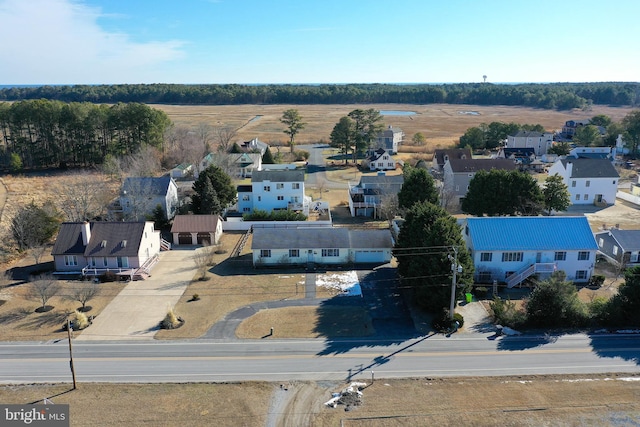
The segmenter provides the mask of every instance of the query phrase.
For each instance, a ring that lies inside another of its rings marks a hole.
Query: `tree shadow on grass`
[[[339,296],[321,302],[318,308],[318,319],[314,331],[320,335],[327,337],[326,346],[318,355],[324,355],[345,353],[355,348],[376,346],[383,342],[388,345],[403,343],[407,340],[420,337],[414,325],[398,286],[398,281],[395,269],[388,267],[381,267],[372,271],[357,271],[363,297],[351,297]]]
[[[21,320],[25,318],[34,313],[34,311],[30,309],[24,308],[18,308],[7,312],[0,315],[0,324],[4,325],[16,322]]]
[[[626,361],[630,361],[640,366],[640,336],[633,334],[618,336],[608,334],[590,333],[589,336],[591,343],[590,343],[594,353],[600,357],[613,358],[620,358]]]
[[[253,275],[286,274],[301,274],[305,273],[304,267],[300,266],[297,266],[254,268],[252,254],[247,254],[237,257],[228,258],[212,267],[208,271],[213,274],[220,276],[232,276],[239,275],[248,276]]]
[[[31,329],[34,328],[39,328],[51,326],[59,326],[62,331],[62,325],[67,321],[68,313],[61,311],[50,311],[45,313],[40,313],[35,316],[32,316],[27,319],[27,321],[22,324],[22,327]]]

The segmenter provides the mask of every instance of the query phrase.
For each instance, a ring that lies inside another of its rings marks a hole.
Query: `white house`
[[[382,170],[395,170],[397,165],[395,160],[391,154],[391,153],[380,147],[379,149],[371,153],[367,160],[369,164],[369,168],[371,171]]]
[[[254,171],[251,179],[252,183],[250,186],[244,185],[238,186],[238,210],[242,213],[251,213],[257,209],[269,212],[276,210],[289,210],[302,211],[305,215],[309,216],[309,205],[311,201],[310,197],[305,196],[304,174],[304,170],[265,170],[263,171]]]
[[[170,170],[170,176],[175,179],[185,178],[193,174],[193,166],[190,164],[186,163],[182,163]]]
[[[253,253],[253,260],[254,266],[310,264],[348,264],[353,263],[380,264],[390,262],[392,254],[393,241],[389,230],[359,230],[344,228],[301,227],[297,228],[254,228],[251,248]]]
[[[545,133],[529,131],[520,131],[513,135],[508,135],[505,148],[533,148],[537,157],[547,153],[547,151],[553,146],[553,133],[543,132]]]
[[[262,157],[266,151],[269,146],[268,144],[264,142],[259,140],[257,137],[249,141],[244,141],[241,146],[246,152],[251,153],[259,153]]]
[[[242,154],[231,155],[234,156],[233,162],[233,166],[236,170],[235,174],[239,177],[244,178],[251,177],[254,171],[258,171],[262,170],[262,155],[258,153],[242,153]]]
[[[612,163],[609,159],[574,158],[570,157],[564,159],[560,159],[549,168],[548,172],[550,176],[557,174],[561,176],[565,185],[567,185],[571,198],[572,204],[583,204],[610,205],[615,203],[616,194],[618,185],[619,175]]]
[[[160,177],[129,177],[124,180],[120,193],[119,202],[121,210],[125,218],[131,220],[141,220],[152,213],[155,208],[160,205],[164,211],[167,219],[174,218],[178,204],[178,190],[176,182],[168,175]]]
[[[144,222],[66,222],[61,224],[58,236],[52,250],[56,274],[78,274],[94,276],[98,276],[108,271],[131,278],[143,278],[150,274],[150,270],[157,261],[162,244],[167,244],[160,238],[160,231],[155,230],[153,221]]]
[[[489,217],[467,218],[464,223],[463,235],[475,266],[475,278],[477,282],[490,283],[494,280],[506,283],[509,287],[513,287],[532,275],[537,275],[541,278],[547,277],[557,269],[565,272],[568,280],[576,282],[587,282],[592,275],[598,247],[586,217],[542,217],[524,217]]]
[[[403,131],[399,128],[395,128],[389,124],[388,128],[381,132],[377,135],[376,144],[375,148],[382,148],[392,154],[396,154],[398,151],[398,147],[403,141],[405,135]]]
[[[357,185],[349,186],[349,208],[352,216],[367,216],[376,218],[380,217],[380,209],[387,198],[395,196],[401,190],[404,180],[403,175],[388,176],[383,172],[379,172],[375,175],[363,175]]]

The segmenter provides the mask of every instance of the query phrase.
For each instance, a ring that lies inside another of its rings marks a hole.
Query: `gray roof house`
[[[56,274],[77,274],[97,276],[109,271],[132,278],[145,277],[157,261],[162,243],[160,232],[155,230],[152,221],[144,222],[68,222],[62,223],[52,251]]]
[[[449,158],[444,167],[443,182],[443,197],[453,202],[459,203],[461,198],[465,196],[468,190],[470,182],[478,171],[483,170],[488,171],[492,169],[500,169],[509,171],[518,169],[516,163],[513,159],[504,159],[500,158],[492,159],[465,159]]]
[[[357,185],[350,186],[349,191],[349,208],[352,216],[367,216],[376,218],[380,216],[380,209],[386,197],[396,195],[402,187],[404,180],[403,175],[397,175],[389,176],[379,171],[377,175],[365,175],[361,176],[360,181]]]
[[[167,219],[173,218],[176,212],[178,205],[178,194],[177,185],[171,176],[166,175],[161,177],[129,177],[125,179],[122,185],[119,199],[120,211],[126,220],[140,221],[145,219],[147,215],[150,215],[159,204],[164,211]]]
[[[571,198],[572,204],[583,204],[608,205],[615,203],[616,196],[619,178],[619,175],[611,161],[607,159],[577,158],[566,157],[568,158],[556,161],[549,169],[547,173],[551,176],[557,174],[561,176],[565,185],[567,185]]]
[[[389,125],[388,128],[379,133],[376,138],[376,143],[375,148],[382,148],[392,154],[397,154],[398,150],[398,145],[402,143],[405,135],[402,129]]]
[[[316,264],[382,264],[390,261],[393,242],[390,230],[359,230],[344,228],[311,227],[305,228],[298,228],[254,228],[251,249],[252,249],[254,266]]]
[[[446,163],[450,158],[459,159],[472,159],[472,154],[470,149],[466,148],[455,148],[453,149],[437,149],[435,150],[432,162],[432,168],[438,172],[443,172],[443,168]]]
[[[598,245],[598,254],[604,256],[608,261],[617,266],[632,267],[640,265],[640,230],[621,230],[613,227],[612,229],[601,232],[595,234],[596,241]]]

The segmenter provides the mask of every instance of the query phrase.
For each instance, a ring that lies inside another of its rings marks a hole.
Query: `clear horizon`
[[[504,84],[540,83],[640,82],[640,57],[638,53],[640,2],[633,0],[614,0],[605,6],[595,0],[479,1],[467,0],[399,0],[392,3],[381,0],[269,0],[188,0],[179,3],[169,0],[0,0],[1,38],[9,42],[1,43],[0,86],[147,84],[234,84],[253,85],[286,84],[449,84],[493,82]]]

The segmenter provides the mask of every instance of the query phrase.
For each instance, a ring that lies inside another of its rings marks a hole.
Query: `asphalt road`
[[[279,381],[302,380],[331,380],[370,379],[373,371],[376,378],[518,375],[533,374],[582,374],[612,372],[640,373],[640,337],[632,335],[585,335],[500,337],[479,334],[472,336],[454,335],[450,337],[439,335],[398,341],[322,340],[192,341],[168,342],[73,342],[75,371],[79,382],[212,382],[254,380]],[[55,343],[5,343],[0,345],[0,383],[71,382],[68,342],[63,340]]]

